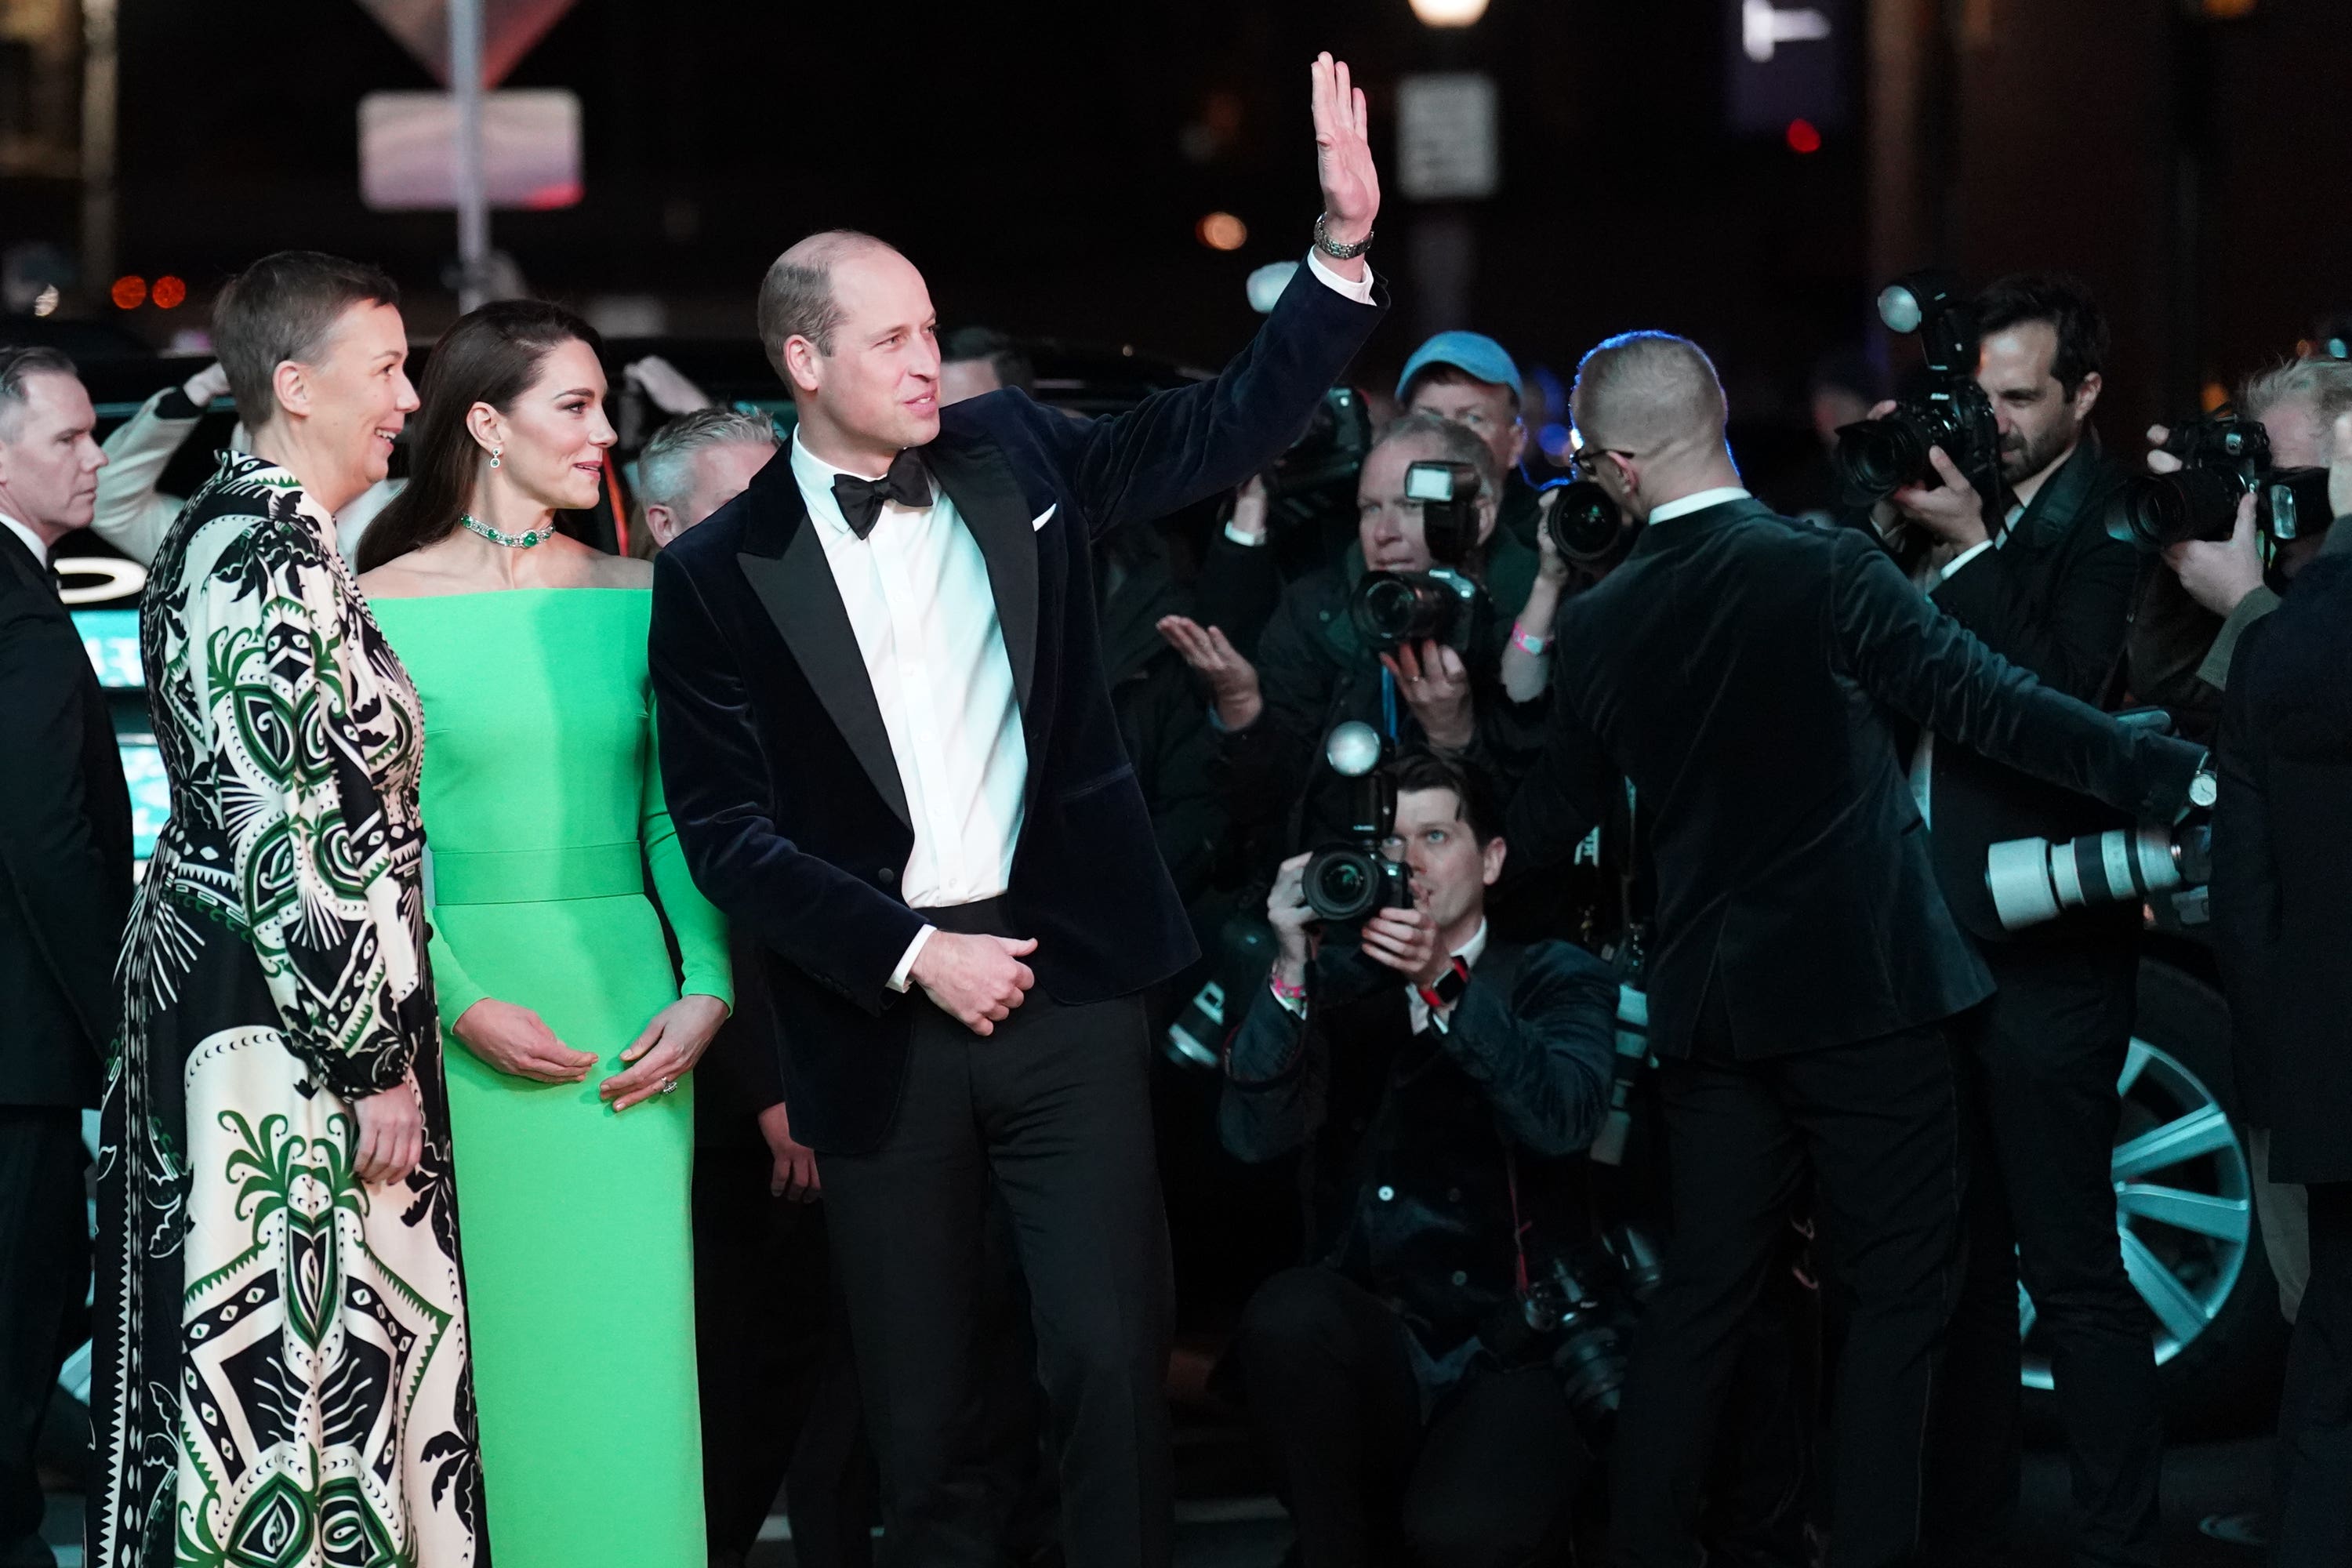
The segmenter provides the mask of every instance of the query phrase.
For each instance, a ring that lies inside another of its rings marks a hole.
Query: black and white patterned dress
[[[136,902],[119,973],[126,1005],[102,1105],[93,1436],[99,1476],[87,1561],[100,1568],[267,1564],[275,1568],[451,1568],[488,1563],[448,1130],[422,898],[418,777],[425,739],[415,691],[335,550],[333,524],[282,468],[233,452],[180,516],[155,561],[142,613],[142,664],[173,803]],[[368,1189],[352,1175],[356,1099],[401,1084],[412,1069],[425,1110],[425,1158],[403,1187]]]

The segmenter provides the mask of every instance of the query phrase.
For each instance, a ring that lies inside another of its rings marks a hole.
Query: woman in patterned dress
[[[93,1440],[100,1475],[86,1561],[103,1568],[232,1564],[449,1568],[488,1562],[446,1101],[419,877],[418,776],[424,740],[415,691],[336,553],[332,512],[383,477],[393,439],[415,406],[394,285],[373,268],[290,251],[264,258],[229,286],[216,309],[215,336],[254,450],[230,453],[175,522],[154,563],[142,616],[142,666],[173,801],[131,920],[120,971],[126,1007],[102,1104]]]

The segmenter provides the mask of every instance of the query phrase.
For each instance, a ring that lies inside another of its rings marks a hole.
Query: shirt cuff
[[[1254,535],[1243,531],[1234,523],[1229,521],[1224,524],[1223,532],[1225,538],[1237,545],[1248,548],[1261,547],[1269,542],[1270,534],[1264,532]]]
[[[1369,265],[1362,279],[1351,280],[1341,277],[1327,264],[1318,252],[1310,249],[1307,258],[1307,267],[1316,278],[1328,287],[1358,303],[1369,306],[1374,304],[1374,279]]]
[[[909,943],[888,981],[888,990],[902,994],[909,989],[911,970],[925,944],[938,928],[927,923],[916,934]]]
[[[1987,540],[1967,549],[1944,566],[1939,574],[1938,581],[1948,581],[1963,567],[1992,547],[1992,541]]]
[[[1307,1016],[1307,1005],[1303,997],[1295,998],[1276,988],[1269,980],[1267,991],[1276,1003],[1295,1016],[1303,1019]]]

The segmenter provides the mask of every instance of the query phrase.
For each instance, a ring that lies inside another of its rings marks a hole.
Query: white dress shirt
[[[50,563],[47,544],[28,527],[7,514],[0,512],[0,523],[13,531],[25,545],[45,567]]]
[[[1651,510],[1645,521],[1653,524],[1666,521],[1732,500],[1748,498],[1750,492],[1737,485],[1711,488],[1664,503]]]
[[[933,504],[919,510],[886,500],[869,537],[858,539],[843,515],[832,488],[841,470],[811,454],[794,435],[792,467],[850,621],[894,756],[913,830],[913,845],[898,882],[903,898],[914,909],[967,904],[1000,896],[1006,890],[1024,812],[1028,761],[1011,668],[984,555],[952,501],[933,479]],[[910,944],[891,979],[899,990],[931,929],[927,926]]]
[[[871,533],[861,541],[846,523],[832,488],[841,469],[810,453],[794,433],[792,468],[851,623],[893,753],[913,829],[913,846],[898,884],[908,906],[919,910],[979,902],[1005,893],[1024,816],[1029,757],[988,568],[977,540],[934,478],[932,504],[915,509],[885,500]],[[1373,303],[1373,278],[1346,280],[1310,253],[1308,269],[1320,282],[1361,304]],[[904,992],[913,964],[935,928],[926,925],[908,944],[888,984]]]

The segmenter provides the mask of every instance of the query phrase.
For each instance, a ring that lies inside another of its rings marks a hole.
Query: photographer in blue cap
[[[1529,437],[1520,411],[1522,382],[1515,362],[1496,339],[1466,331],[1447,331],[1430,337],[1408,358],[1394,392],[1401,413],[1429,412],[1471,429],[1493,453],[1505,479],[1497,526],[1532,551],[1538,547],[1537,491],[1520,468]]]

